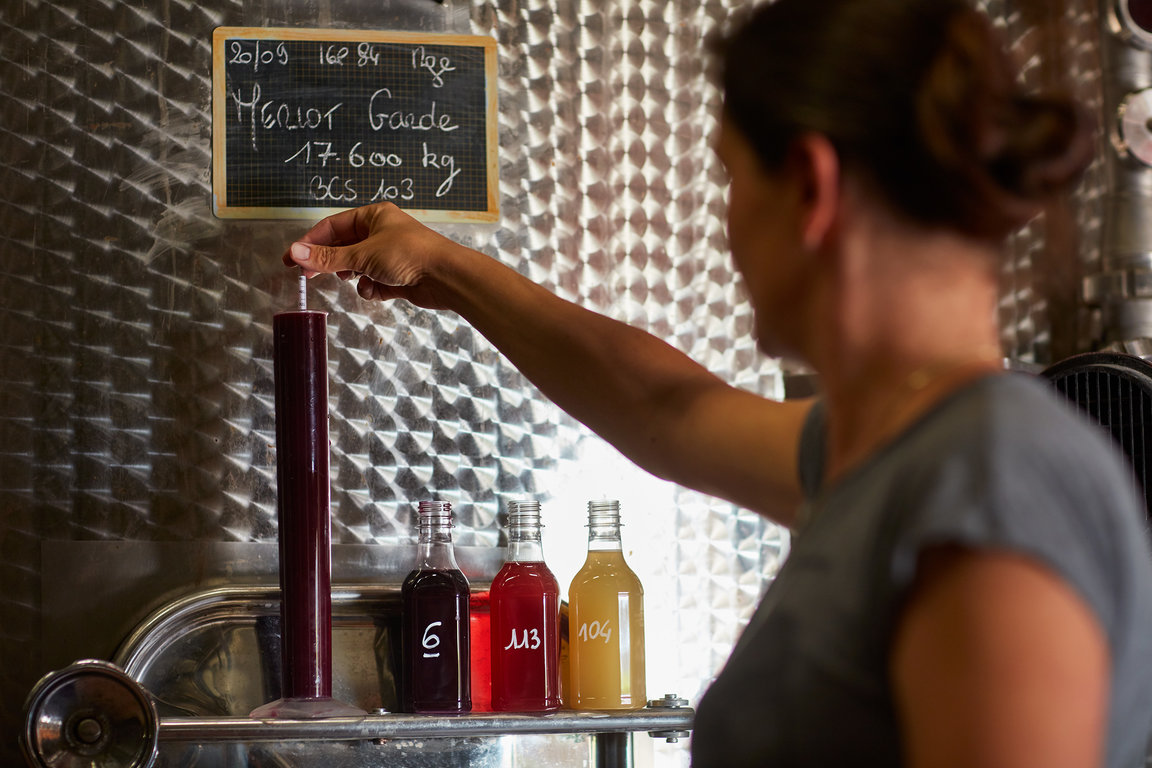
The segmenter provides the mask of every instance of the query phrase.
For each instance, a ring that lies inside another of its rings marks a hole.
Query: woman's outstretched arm
[[[590,311],[558,297],[499,262],[437,234],[392,205],[384,204],[343,212],[323,220],[287,250],[285,264],[302,267],[308,274],[338,273],[345,277],[359,275],[358,292],[364,299],[405,299],[424,308],[454,310],[489,340],[550,399],[610,442],[638,465],[662,478],[726,499],[785,524],[792,523],[800,495],[796,471],[796,445],[809,403],[778,403],[728,385],[677,350],[648,333]]]

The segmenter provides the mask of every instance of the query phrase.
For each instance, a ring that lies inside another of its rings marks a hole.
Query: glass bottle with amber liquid
[[[589,535],[587,560],[572,581],[569,592],[569,631],[570,707],[577,710],[637,709],[646,706],[643,598],[641,582],[624,560],[620,532],[620,506],[618,501],[593,501],[588,503]]]
[[[469,584],[455,560],[451,535],[452,519],[450,503],[426,501],[419,504],[419,540],[416,566],[408,575],[402,585],[402,640],[404,671],[402,681],[404,706],[407,712],[437,714],[457,714],[471,711],[469,604]]]
[[[540,712],[556,711],[560,705],[559,643],[559,584],[544,561],[541,539],[540,503],[535,501],[515,501],[510,504],[508,519],[509,541],[506,562],[493,581],[490,589],[492,692],[491,706],[494,711]]]

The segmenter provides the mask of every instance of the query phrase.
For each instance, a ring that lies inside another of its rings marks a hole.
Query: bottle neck
[[[619,528],[618,526],[590,526],[589,530],[588,551],[622,551],[622,547]]]
[[[515,501],[510,504],[509,519],[509,543],[506,556],[507,561],[516,562],[544,562],[541,535],[542,527],[539,502],[531,501]]]
[[[459,570],[454,555],[454,549],[450,534],[433,534],[426,537],[423,531],[418,547],[418,567],[440,570]]]
[[[620,520],[620,505],[618,501],[612,500],[590,501],[588,505],[588,525],[589,537],[588,550],[602,552],[621,551]]]
[[[455,559],[451,531],[452,526],[450,508],[447,504],[435,505],[430,502],[422,502],[420,507],[419,536],[417,564],[418,568],[441,570],[460,570]]]
[[[506,559],[511,562],[544,562],[542,543],[540,537],[538,529],[533,536],[518,538],[514,535],[509,542]]]

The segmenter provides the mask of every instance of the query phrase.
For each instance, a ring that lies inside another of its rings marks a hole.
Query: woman
[[[794,529],[793,551],[718,678],[700,703],[692,742],[695,765],[1127,766],[1142,765],[1152,716],[1152,571],[1139,504],[1110,445],[1040,384],[1002,371],[996,320],[998,255],[1004,238],[1051,197],[1074,186],[1093,149],[1078,111],[1065,99],[1024,97],[987,21],[960,0],[783,0],[757,10],[720,44],[724,111],[716,149],[731,178],[728,223],[731,252],[751,297],[759,346],[768,354],[800,358],[821,375],[820,401],[774,403],[725,384],[654,337],[566,303],[492,259],[442,238],[389,205],[354,210],[324,220],[288,249],[284,262],[315,273],[358,274],[363,299],[403,298],[424,307],[457,311],[498,347],[547,395],[652,473],[758,511]]]

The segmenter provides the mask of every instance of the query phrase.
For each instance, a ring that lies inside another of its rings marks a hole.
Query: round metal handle
[[[143,688],[113,664],[98,660],[84,660],[44,676],[30,692],[25,708],[25,725],[21,735],[21,746],[30,764],[42,768],[151,768],[157,756],[159,721],[154,702]]]
[[[1111,23],[1115,24],[1113,28],[1125,41],[1146,49],[1152,48],[1152,9],[1146,0],[1114,0],[1114,21],[1110,19]]]
[[[1143,89],[1127,95],[1118,108],[1118,149],[1146,165],[1152,165],[1152,89]]]

